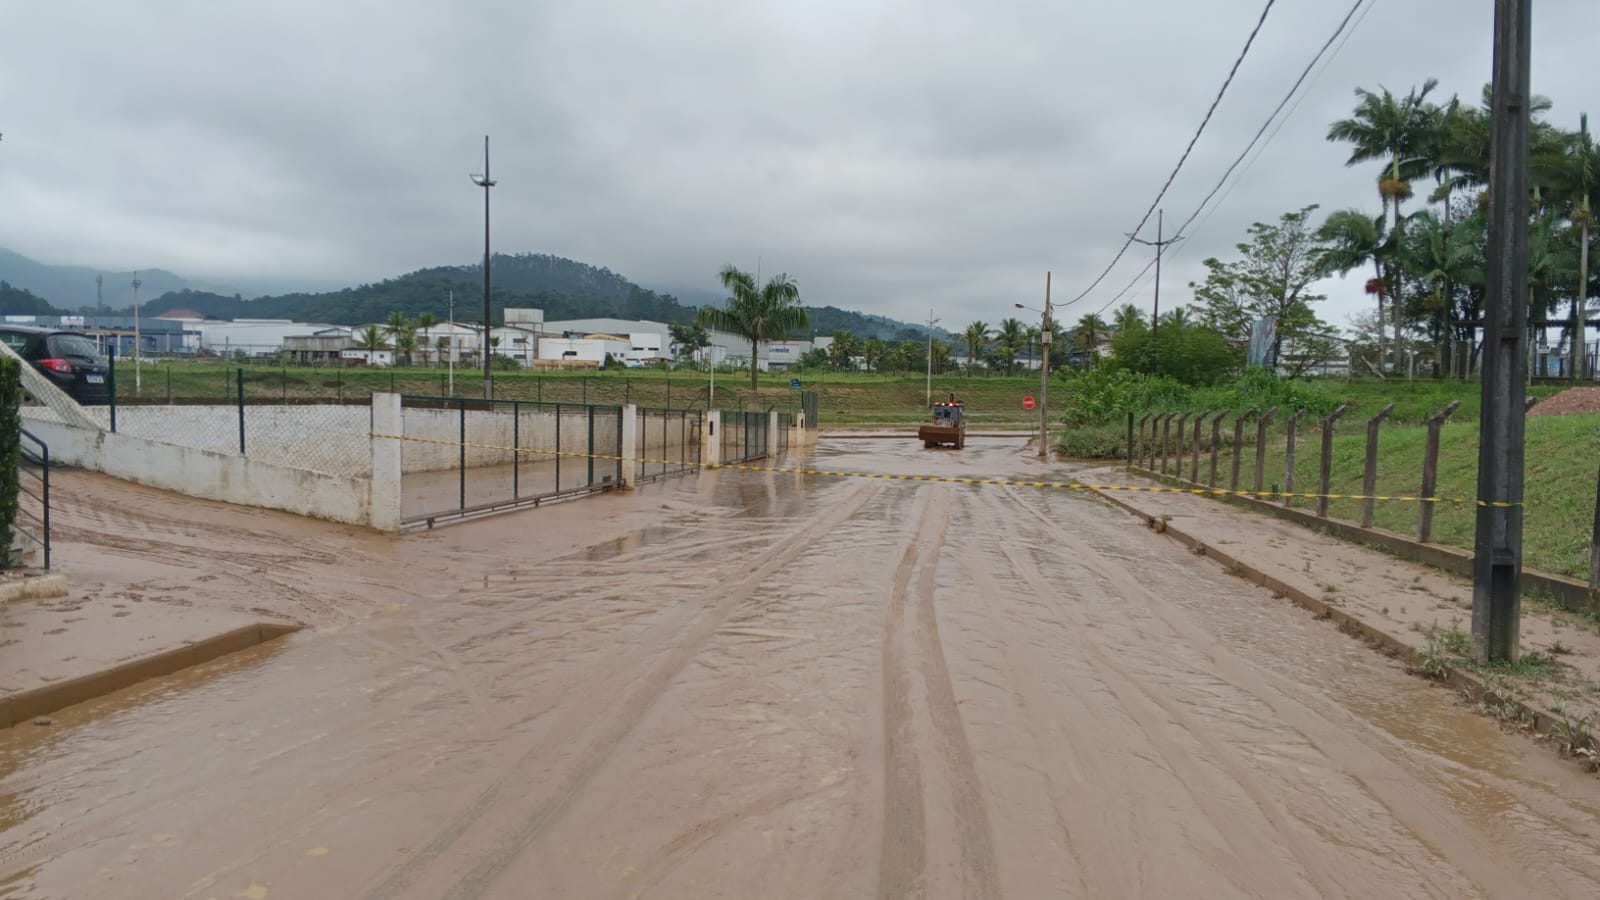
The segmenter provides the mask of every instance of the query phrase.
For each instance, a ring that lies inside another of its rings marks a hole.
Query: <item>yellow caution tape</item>
[[[1061,481],[1027,481],[991,478],[967,478],[925,475],[913,475],[727,463],[710,464],[697,461],[634,457],[633,462],[658,464],[683,469],[727,470],[829,477],[856,478],[975,485],[1024,487],[1055,490],[1126,492],[1246,497],[1260,499],[1320,499],[1362,501],[1366,500],[1432,503],[1462,505],[1475,503],[1479,507],[1512,508],[1520,504],[1462,498],[1428,497],[1396,495],[1364,495],[1234,490],[1214,488],[1177,488],[1152,486],[1106,485]],[[557,451],[374,433],[369,437],[471,449],[520,454],[614,461],[629,461],[627,456]]]

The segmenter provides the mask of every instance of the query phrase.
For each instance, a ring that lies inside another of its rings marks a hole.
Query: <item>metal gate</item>
[[[788,452],[791,430],[794,425],[795,417],[793,413],[785,412],[779,412],[778,416],[777,433],[775,437],[775,451],[778,456]]]
[[[492,401],[403,395],[402,400],[402,525],[480,514],[613,488],[621,483],[622,407],[514,401]]]
[[[703,427],[703,414],[698,410],[637,408],[638,446],[635,478],[641,481],[693,471],[699,467],[701,460],[701,431]]]
[[[769,415],[764,412],[724,412],[722,417],[723,427],[720,444],[722,462],[734,463],[763,458],[769,455],[768,431]]]

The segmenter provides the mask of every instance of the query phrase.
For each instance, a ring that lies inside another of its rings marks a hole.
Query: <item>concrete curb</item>
[[[0,585],[0,604],[29,599],[46,599],[64,596],[68,593],[67,583],[64,574],[50,574],[39,576],[28,576],[19,581],[7,582]]]
[[[255,623],[176,648],[126,662],[109,669],[23,691],[0,699],[0,728],[7,728],[116,691],[140,682],[166,675],[243,650],[296,631],[298,627],[272,623]]]
[[[1317,618],[1331,620],[1346,634],[1365,640],[1381,651],[1405,662],[1410,671],[1419,672],[1422,660],[1421,654],[1401,639],[1325,602],[1309,592],[1280,580],[1205,541],[1137,508],[1130,503],[1108,492],[1092,490],[1112,505],[1130,513],[1159,533],[1164,533],[1197,554],[1207,556],[1221,563],[1229,573],[1261,586],[1313,613]],[[1451,666],[1440,682],[1460,691],[1470,702],[1477,703],[1483,698],[1486,685],[1477,674]],[[1521,701],[1515,701],[1515,707],[1521,721],[1530,723],[1535,734],[1547,734],[1561,719],[1553,711]]]

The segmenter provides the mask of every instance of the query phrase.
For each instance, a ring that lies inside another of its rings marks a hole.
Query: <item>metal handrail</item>
[[[38,494],[24,489],[19,478],[19,491],[40,501],[42,513],[37,515],[18,506],[18,514],[26,517],[39,525],[41,530],[41,536],[24,534],[43,548],[44,568],[48,570],[52,565],[51,552],[50,464],[48,447],[43,441],[26,430],[22,429],[23,446],[22,459],[19,463],[19,474],[26,474],[39,482]],[[31,451],[26,442],[31,442],[38,447],[36,452]],[[28,463],[38,467],[38,472],[28,469]]]

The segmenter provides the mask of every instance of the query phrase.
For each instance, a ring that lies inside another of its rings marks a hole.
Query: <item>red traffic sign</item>
[[[1023,408],[1026,410],[1031,410],[1035,408],[1035,399],[1030,395],[1024,397],[1023,402]]]

